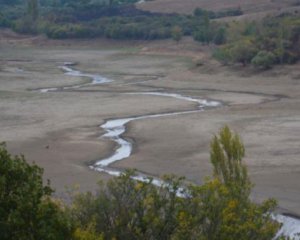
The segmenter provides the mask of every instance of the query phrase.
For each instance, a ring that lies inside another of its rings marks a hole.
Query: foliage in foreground
[[[202,186],[185,185],[183,179],[172,176],[165,177],[162,186],[158,187],[154,186],[151,181],[145,182],[138,182],[132,179],[132,173],[128,173],[111,181],[105,186],[101,186],[99,193],[95,195],[88,193],[79,195],[75,199],[73,207],[73,216],[77,224],[79,233],[92,229],[93,239],[181,239],[217,240],[224,239],[246,239],[268,240],[273,238],[279,228],[279,224],[270,219],[270,213],[276,205],[275,201],[271,199],[264,202],[260,205],[253,203],[249,198],[252,186],[245,166],[242,161],[244,154],[244,148],[238,136],[233,134],[226,126],[211,142],[211,159],[214,169],[214,175],[211,179],[207,179]]]
[[[0,144],[0,231],[2,240],[31,240],[35,239],[52,240],[65,240],[71,237],[72,228],[70,219],[59,203],[50,198],[53,191],[49,185],[43,186],[43,182],[42,178],[43,170],[35,164],[30,165],[25,161],[23,156],[17,156],[13,157],[8,153],[3,144]]]
[[[7,240],[14,239],[51,240],[58,239],[91,240],[118,239],[154,239],[175,240],[190,239],[211,240],[234,239],[249,240],[247,239],[268,240],[274,237],[280,225],[271,219],[270,214],[277,204],[271,199],[259,204],[253,203],[249,198],[252,186],[242,159],[244,155],[244,148],[238,136],[233,134],[227,126],[211,141],[211,161],[214,171],[213,177],[206,179],[202,186],[190,185],[185,182],[183,178],[172,176],[165,176],[160,187],[154,186],[152,178],[141,182],[133,179],[134,172],[128,172],[121,176],[101,185],[97,194],[88,193],[75,195],[72,205],[67,209],[53,201],[50,197],[52,190],[49,186],[42,186],[42,170],[35,165],[28,165],[22,157],[11,157],[2,144],[0,148],[0,223],[1,239]]]

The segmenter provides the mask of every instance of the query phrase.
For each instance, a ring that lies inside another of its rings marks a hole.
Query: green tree
[[[7,151],[2,143],[0,146],[0,225],[1,239],[6,240],[18,239],[19,240],[59,240],[70,239],[72,232],[72,226],[67,215],[59,203],[52,200],[50,196],[53,191],[49,185],[44,186],[42,178],[43,170],[35,164],[30,165],[25,160],[23,156],[18,156],[12,157]]]
[[[252,239],[265,240],[273,239],[281,225],[272,220],[270,213],[276,205],[276,201],[272,199],[265,201],[261,204],[257,204],[252,202],[249,197],[252,185],[247,173],[247,167],[243,164],[242,159],[245,153],[244,147],[238,135],[231,132],[228,127],[224,127],[213,139],[211,143],[211,162],[213,166],[213,178],[206,180],[205,184],[201,186],[189,186],[189,196],[184,200],[185,208],[181,210],[176,234],[178,234],[176,239],[191,239],[212,240],[229,239],[252,240]]]
[[[227,34],[226,29],[225,27],[221,27],[219,28],[218,28],[213,40],[213,41],[216,45],[220,45],[226,43],[226,36]]]
[[[245,66],[250,63],[253,57],[257,54],[258,50],[252,40],[244,39],[243,40],[233,43],[230,49],[232,62],[241,63]]]
[[[223,47],[216,48],[213,54],[214,59],[215,58],[223,64],[226,65],[230,63],[232,61],[231,56],[230,48],[229,48],[226,46],[221,46]]]
[[[0,4],[7,5],[14,5],[20,3],[20,0],[0,0]]]
[[[37,19],[39,14],[38,1],[39,0],[27,0],[27,13],[28,15],[32,20],[34,23]]]
[[[172,39],[178,43],[182,38],[183,34],[182,29],[178,26],[174,26],[176,27],[173,27],[171,32],[172,38]]]
[[[211,42],[212,38],[212,31],[210,21],[210,19],[207,11],[204,11],[199,20],[200,20],[199,25],[193,33],[194,40],[207,44],[208,44]]]
[[[87,225],[85,229],[79,227],[74,231],[73,240],[104,240],[103,235],[96,232],[96,223],[92,221],[91,222],[91,223]]]
[[[238,22],[227,24],[228,34],[226,46],[221,46],[220,51],[216,52],[215,57],[224,61],[224,57],[227,62],[247,64],[252,63],[254,66],[266,69],[275,64],[292,64],[296,62],[300,59],[300,51],[299,47],[300,37],[300,24],[299,17],[295,16],[292,14],[286,14],[288,15],[277,17],[268,17],[259,22],[242,23]],[[230,52],[230,57],[229,57],[228,52]]]
[[[144,239],[187,240],[193,239],[208,240],[236,239],[243,240],[268,240],[274,237],[280,225],[271,219],[270,213],[276,205],[275,201],[271,199],[259,204],[253,203],[249,197],[252,185],[248,176],[247,169],[242,160],[245,152],[244,147],[238,135],[232,133],[229,128],[225,126],[211,142],[211,161],[214,171],[213,177],[200,186],[193,185],[185,186],[183,179],[174,177],[166,177],[158,188],[154,186],[152,180],[141,182],[134,180],[134,172],[129,172],[108,182],[106,186],[102,185],[97,195],[89,193],[78,195],[75,199],[73,207],[73,215],[79,230],[77,234],[89,237],[77,239],[93,240],[98,238],[109,239]]]
[[[75,198],[73,209],[73,215],[79,227],[86,230],[90,225],[94,225],[93,230],[94,234],[105,237],[103,239],[170,239],[176,228],[177,224],[176,217],[180,207],[180,203],[181,199],[177,198],[176,194],[180,180],[172,178],[165,178],[166,185],[158,188],[153,185],[151,179],[146,182],[140,182],[133,179],[133,173],[129,172],[108,182],[106,186],[100,185],[100,192],[96,195],[92,195],[91,193],[81,194]]]
[[[261,51],[251,60],[251,64],[258,68],[267,69],[271,68],[271,67],[275,62],[276,57],[275,56],[272,52],[265,51]]]
[[[210,43],[211,39],[211,34],[210,23],[210,19],[208,13],[206,13],[203,17],[203,31],[205,39],[205,41],[208,45]]]
[[[244,157],[245,151],[244,147],[238,135],[231,132],[228,126],[226,126],[220,131],[219,136],[214,137],[211,143],[211,150],[210,157],[214,172],[214,176],[217,178],[229,188],[235,191],[231,194],[236,194],[240,197],[244,198],[248,198],[250,193],[251,185],[248,175],[247,171],[247,167],[243,164],[242,159]]]

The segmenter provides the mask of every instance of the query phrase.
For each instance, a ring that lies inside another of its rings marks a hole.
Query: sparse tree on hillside
[[[216,45],[220,45],[226,43],[226,33],[227,35],[226,29],[225,27],[221,27],[219,28],[218,28],[213,40],[213,41]]]
[[[252,59],[251,64],[258,68],[267,69],[272,68],[270,67],[274,64],[276,56],[271,52],[265,51],[261,51]]]
[[[39,13],[38,4],[38,0],[27,0],[27,12],[28,16],[33,20],[31,21],[36,21],[38,17]]]
[[[182,38],[183,34],[182,30],[179,26],[175,26],[172,30],[172,32],[171,32],[173,40],[177,42],[178,43]]]
[[[242,63],[244,67],[245,66],[250,63],[253,57],[257,54],[258,50],[255,45],[252,41],[247,39],[243,39],[233,44],[231,48],[230,47],[230,52],[232,61],[238,63]]]

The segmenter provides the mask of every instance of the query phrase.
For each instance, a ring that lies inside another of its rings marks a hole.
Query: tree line
[[[209,12],[199,9],[195,10],[195,15],[166,14],[152,13],[136,9],[133,4],[137,0],[60,0],[52,1],[44,0],[39,2],[38,0],[27,0],[24,2],[16,0],[14,4],[4,2],[0,3],[2,11],[0,9],[0,26],[10,27],[17,32],[24,33],[45,33],[48,37],[61,39],[70,38],[82,38],[103,37],[117,39],[124,39],[147,40],[172,38],[174,36],[195,36],[196,41],[200,39],[201,32],[206,28],[206,18],[214,18],[228,15],[232,15],[232,9],[225,12],[213,14]],[[210,36],[222,32],[216,24],[211,24]],[[216,42],[221,45],[222,41],[217,35]]]
[[[300,19],[298,14],[283,14],[282,16],[274,17],[267,17],[261,21],[243,22],[234,22],[227,25],[227,32],[226,43],[215,51],[214,56],[224,64],[232,64],[239,63],[245,66],[250,64],[258,68],[267,69],[271,67],[275,64],[292,64],[297,62],[300,58]]]
[[[123,40],[149,40],[173,38],[178,43],[183,36],[192,36],[194,40],[206,45],[215,46],[214,57],[224,64],[233,64],[252,65],[261,69],[267,69],[276,64],[291,64],[297,62],[300,57],[300,28],[299,13],[282,14],[276,17],[267,17],[261,21],[236,21],[228,22],[212,21],[216,18],[227,16],[234,16],[244,14],[240,8],[218,12],[214,12],[196,8],[193,15],[151,13],[137,9],[133,4],[136,0],[62,0],[50,1],[26,0],[25,2],[17,0],[10,1],[0,0],[0,27],[10,27],[20,33],[44,33],[50,38],[58,39],[77,38],[89,38],[102,37]]]
[[[213,167],[213,175],[205,180],[204,184],[200,186],[189,184],[182,178],[174,176],[167,176],[163,178],[164,183],[159,187],[153,186],[151,178],[144,182],[133,180],[134,171],[129,171],[105,184],[99,185],[98,193],[74,193],[72,205],[66,205],[52,197],[53,190],[49,183],[44,186],[42,178],[43,170],[35,164],[28,164],[22,156],[11,156],[2,143],[0,147],[0,222],[1,240],[41,240],[63,240],[144,239],[182,240],[186,239],[215,240],[235,239],[246,240],[269,240],[274,238],[281,225],[270,217],[276,206],[275,199],[269,199],[260,204],[254,203],[249,197],[253,186],[248,175],[248,170],[242,159],[246,151],[238,135],[234,134],[228,127],[224,127],[211,141],[211,155],[210,160]],[[282,235],[281,239],[285,239]]]

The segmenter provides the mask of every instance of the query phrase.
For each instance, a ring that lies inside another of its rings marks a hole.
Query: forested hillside
[[[175,27],[179,27],[183,35],[193,35],[206,21],[203,17],[174,14],[155,14],[137,9],[132,3],[133,1],[61,1],[41,1],[39,5],[37,0],[28,0],[27,5],[17,1],[14,4],[10,2],[9,4],[2,2],[0,26],[12,27],[15,31],[23,33],[46,33],[49,38],[80,38],[103,37],[118,39],[140,39],[147,40],[169,38],[171,37]],[[227,11],[218,13],[210,12],[208,18],[218,18],[231,15],[239,15],[242,13],[237,9],[231,9]]]
[[[50,38],[64,39],[69,38],[89,38],[102,37],[116,39],[150,40],[172,38],[178,42],[184,36],[192,36],[197,41],[206,44],[223,45],[216,49],[214,55],[217,59],[226,64],[240,63],[244,65],[251,64],[257,67],[266,69],[275,64],[294,63],[300,58],[300,21],[298,12],[283,14],[276,17],[267,17],[261,21],[245,21],[231,22],[213,21],[224,17],[244,15],[241,8],[232,8],[225,10],[213,11],[196,8],[192,15],[172,14],[152,13],[137,9],[134,4],[135,0],[124,0],[120,1],[106,0],[81,0],[73,1],[69,0],[53,1],[46,0],[42,1],[32,0],[23,1],[17,0],[10,1],[2,0],[0,14],[0,26],[9,27],[17,32],[27,34],[37,34],[44,33]]]

